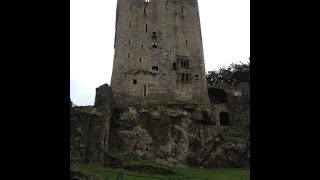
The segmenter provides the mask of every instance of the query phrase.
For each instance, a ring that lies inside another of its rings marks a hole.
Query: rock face
[[[198,111],[203,112],[207,112],[207,108],[202,110],[197,109],[190,110],[189,106],[187,111],[184,107],[173,106],[175,107],[161,106],[148,107],[138,106],[130,106],[127,111],[121,111],[117,116],[116,114],[111,124],[110,141],[110,150],[113,152],[119,152],[129,154],[134,154],[147,159],[164,163],[168,163],[182,166],[186,165],[189,153],[191,148],[190,144],[191,142],[193,146],[197,144],[194,141],[195,137],[199,142],[197,145],[201,146],[202,143],[195,130],[197,123],[211,121],[207,116],[203,116],[204,113],[199,113]],[[195,116],[197,121],[194,120]]]
[[[130,105],[114,107],[111,88],[107,85],[100,86],[97,91],[95,106],[71,107],[70,126],[71,124],[70,148],[71,158],[82,158],[87,163],[96,163],[106,166],[125,168],[122,162],[107,153],[114,153],[131,154],[142,158],[161,163],[182,166],[214,168],[227,167],[250,167],[250,139],[249,132],[250,126],[249,91],[247,91],[248,86],[244,84],[238,87],[229,87],[221,84],[208,91],[211,99],[211,106],[205,106],[188,102],[168,102],[164,104],[154,103],[137,103]],[[129,167],[139,171],[139,167]]]
[[[147,131],[139,126],[135,126],[132,131],[130,130],[121,130],[117,132],[117,134],[122,145],[124,145],[120,148],[124,150],[123,152],[126,153],[136,154],[140,156],[143,156],[146,152],[150,150],[150,145],[152,142],[152,138]]]
[[[118,152],[137,155],[153,161],[180,166],[203,167],[209,168],[218,167],[248,167],[250,159],[250,143],[249,130],[250,126],[249,107],[249,92],[245,89],[249,87],[243,84],[239,87],[230,87],[221,85],[213,92],[218,94],[210,94],[214,96],[211,107],[205,107],[190,103],[168,103],[164,105],[156,104],[145,104],[139,103],[131,105],[115,114],[113,116],[111,124],[110,141],[110,150],[113,152]]]
[[[111,88],[107,85],[103,85],[97,89],[97,97],[101,97],[108,96],[105,101],[95,103],[100,106],[87,106],[71,107],[70,110],[70,158],[76,158],[83,159],[85,163],[93,163],[104,164],[104,157],[108,147],[108,143],[109,129],[112,105],[112,95]]]

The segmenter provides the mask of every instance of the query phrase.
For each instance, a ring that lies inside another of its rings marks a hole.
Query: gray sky
[[[78,105],[93,105],[95,96],[95,88],[106,83],[110,84],[112,69],[114,50],[115,20],[116,14],[116,4],[117,0],[70,0],[70,94],[72,102]],[[222,66],[228,66],[232,63],[243,62],[247,62],[250,55],[250,0],[198,0],[200,14],[202,34],[206,71],[215,70]]]

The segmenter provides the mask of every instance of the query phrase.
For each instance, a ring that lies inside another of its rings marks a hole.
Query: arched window
[[[157,66],[153,66],[152,69],[152,71],[158,71],[158,67]]]
[[[230,121],[229,114],[226,112],[222,112],[219,114],[220,124],[222,126],[230,126]]]

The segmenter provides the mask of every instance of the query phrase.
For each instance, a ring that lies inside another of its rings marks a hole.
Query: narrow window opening
[[[132,4],[130,4],[130,11],[132,11]]]
[[[147,23],[146,26],[146,33],[148,29]]]
[[[137,79],[133,79],[133,84],[137,84]]]
[[[143,44],[142,46],[142,51],[143,49]]]
[[[183,61],[180,61],[180,67],[183,67]]]
[[[131,28],[131,20],[129,23],[129,28]]]
[[[130,44],[130,40],[128,40],[128,44]]]
[[[188,46],[188,41],[186,39],[186,46]]]
[[[139,60],[141,63],[141,58]]]
[[[198,80],[199,78],[198,74],[195,74],[195,80]]]
[[[176,63],[173,63],[173,70],[174,70],[178,69],[176,67]]]
[[[157,66],[153,66],[152,69],[152,71],[158,71],[158,67]]]
[[[128,53],[128,58],[130,58],[130,53]]]
[[[144,98],[146,96],[146,92],[147,88],[145,84],[144,86],[144,91],[143,92]]]
[[[171,52],[171,47],[170,49],[170,54]]]
[[[146,10],[144,8],[144,16],[146,14]]]

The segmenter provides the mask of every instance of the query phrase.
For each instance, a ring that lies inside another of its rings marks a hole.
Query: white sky
[[[114,52],[115,19],[116,15],[116,6],[117,0],[70,0],[70,97],[74,104],[79,105],[94,105],[95,89],[101,85],[106,83],[110,84]],[[243,62],[247,62],[250,55],[250,0],[198,0],[200,14],[205,63],[206,71],[215,70],[222,66],[228,66],[232,63]]]

